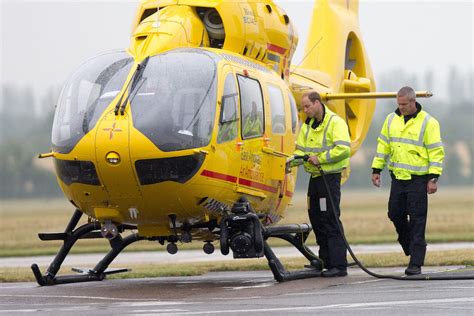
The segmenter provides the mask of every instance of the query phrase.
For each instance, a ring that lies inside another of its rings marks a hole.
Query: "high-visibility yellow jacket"
[[[324,106],[325,110],[325,114],[322,123],[314,129],[312,127],[315,120],[314,118],[302,125],[297,141],[296,146],[295,155],[302,156],[307,155],[311,156],[316,155],[319,159],[322,170],[326,173],[339,173],[349,166],[350,152],[350,138],[347,124],[343,119]],[[314,177],[320,176],[320,172],[316,166],[308,162],[304,162],[304,169]],[[294,160],[290,166],[296,166],[302,163],[302,160]]]
[[[442,165],[444,158],[444,150],[440,134],[440,126],[437,120],[421,109],[421,105],[417,103],[418,111],[414,117],[409,119],[405,124],[404,116],[398,110],[388,115],[384,122],[381,132],[378,138],[377,152],[373,160],[372,168],[383,170],[386,164],[397,180],[410,180],[413,175],[424,175],[428,174],[437,175],[441,175],[442,171]]]
[[[242,134],[243,138],[249,138],[257,136],[261,136],[263,133],[263,125],[261,120],[259,116],[252,115],[248,115],[244,120],[244,122],[242,130]]]

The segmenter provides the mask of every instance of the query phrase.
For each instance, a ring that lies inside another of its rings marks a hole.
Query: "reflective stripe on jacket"
[[[388,167],[397,180],[410,180],[412,175],[421,175],[432,174],[441,175],[442,171],[442,165],[444,158],[444,150],[440,134],[440,127],[438,121],[432,117],[425,111],[421,110],[416,116],[410,119],[405,124],[404,116],[393,113],[389,114],[385,120],[380,134],[378,140],[377,151],[373,160],[372,168],[383,169],[387,163]]]
[[[323,171],[327,173],[339,173],[349,166],[350,150],[350,138],[346,122],[340,117],[325,107],[325,115],[322,123],[314,129],[311,127],[315,119],[311,119],[309,124],[303,124],[297,140],[295,155],[307,155],[311,156],[316,155],[320,162]],[[319,168],[308,162],[304,162],[304,169],[313,176],[320,176]],[[298,165],[303,162],[296,160],[292,162],[292,166]]]

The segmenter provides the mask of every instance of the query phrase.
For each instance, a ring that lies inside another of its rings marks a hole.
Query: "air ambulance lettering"
[[[242,151],[244,152],[241,152],[241,160],[251,162],[256,165],[261,165],[261,160],[262,160],[261,156],[257,154],[253,154],[246,151]]]
[[[263,182],[265,178],[263,172],[257,168],[241,167],[240,172],[240,177],[243,178],[251,179],[256,181]]]
[[[244,12],[243,21],[245,24],[251,24],[256,25],[257,23],[256,18],[252,10],[248,8],[243,8]]]

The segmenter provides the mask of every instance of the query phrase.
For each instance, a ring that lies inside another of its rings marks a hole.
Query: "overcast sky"
[[[106,50],[129,47],[132,20],[139,1],[120,0],[100,1],[42,1],[0,0],[1,4],[0,32],[1,46],[1,82],[35,86],[36,92],[53,85],[60,86],[75,68],[86,59]],[[462,72],[473,71],[473,1],[463,0],[446,1],[360,0],[360,20],[363,39],[366,46],[375,76],[392,69],[404,69],[420,74],[430,68],[435,70],[438,78],[445,79],[449,66],[457,66]],[[300,38],[300,44],[292,63],[298,63],[302,58],[306,35],[314,1],[300,1],[276,0],[296,25]]]

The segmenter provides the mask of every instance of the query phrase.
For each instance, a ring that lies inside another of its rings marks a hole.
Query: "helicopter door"
[[[229,67],[225,66],[222,71],[223,75],[225,79],[222,94],[220,101],[220,110],[218,124],[218,128],[216,144],[216,154],[209,157],[208,159],[216,159],[213,161],[208,161],[208,165],[213,167],[205,171],[210,178],[216,178],[224,181],[237,187],[237,183],[239,175],[240,163],[240,152],[235,148],[239,149],[238,124],[239,115],[238,110],[238,93],[235,78]]]
[[[287,139],[284,138],[289,129],[286,123],[285,100],[282,91],[278,85],[271,84],[267,84],[269,100],[271,111],[271,137],[268,145],[263,150],[272,157],[272,165],[270,179],[282,181],[285,177],[285,171],[286,157],[284,153],[288,151]]]
[[[261,85],[258,80],[242,75],[237,75],[240,95],[241,129],[241,136],[242,140],[240,148],[240,156],[241,164],[238,182],[238,192],[265,198],[270,190],[271,193],[273,188],[265,184],[266,178],[264,173],[265,167],[269,162],[263,151],[265,127],[264,114],[264,103]]]

